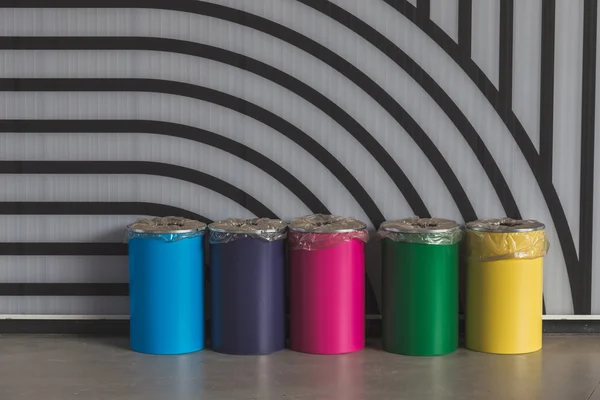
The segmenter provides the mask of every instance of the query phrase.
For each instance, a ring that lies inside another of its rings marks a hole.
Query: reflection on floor
[[[339,356],[316,356],[285,351],[267,356],[225,356],[206,350],[185,356],[149,356],[129,351],[127,338],[72,336],[2,335],[0,339],[0,400],[22,399],[67,400],[73,399],[216,400],[254,399],[349,400],[357,399],[390,400],[406,399],[417,400],[439,399],[532,400],[538,399],[553,400],[600,400],[600,388],[594,392],[600,381],[600,335],[545,335],[543,351],[532,354],[516,356],[498,356],[471,352],[464,349],[448,356],[421,358],[400,356],[384,353],[372,342],[365,351]]]

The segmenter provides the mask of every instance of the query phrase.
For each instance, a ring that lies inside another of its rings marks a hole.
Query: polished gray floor
[[[373,342],[366,351],[340,356],[316,356],[285,351],[268,356],[226,356],[207,350],[185,356],[149,356],[128,351],[128,339],[66,336],[0,335],[0,400],[26,399],[30,400],[111,399],[177,400],[184,399],[259,399],[304,400],[405,399],[418,400],[435,399],[570,400],[587,399],[600,400],[600,389],[596,390],[600,381],[600,335],[545,336],[543,351],[533,354],[517,356],[497,356],[472,352],[462,349],[448,356],[420,358],[400,356],[384,353]]]

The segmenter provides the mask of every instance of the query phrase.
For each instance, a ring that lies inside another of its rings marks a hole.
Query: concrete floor
[[[472,352],[462,349],[448,356],[423,358],[397,356],[381,352],[373,342],[366,351],[340,356],[314,356],[285,351],[268,356],[226,356],[207,350],[185,356],[149,356],[129,351],[127,338],[23,335],[1,335],[0,340],[0,400],[22,399],[67,400],[73,399],[184,400],[190,399],[215,400],[255,399],[306,400],[403,399],[420,400],[433,399],[570,400],[587,399],[600,400],[600,389],[596,390],[600,382],[600,335],[545,336],[543,351],[523,356],[497,356]]]

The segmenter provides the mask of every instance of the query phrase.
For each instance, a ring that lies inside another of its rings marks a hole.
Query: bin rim
[[[212,232],[236,234],[250,234],[259,235],[265,233],[274,233],[286,231],[287,225],[284,221],[277,219],[264,218],[244,219],[230,218],[228,219],[214,222],[208,225],[208,229]]]
[[[427,218],[412,217],[404,219],[386,221],[381,224],[379,229],[383,231],[410,234],[444,233],[460,229],[460,224],[452,220],[441,218]]]
[[[167,234],[185,234],[206,230],[206,224],[203,222],[186,218],[173,216],[169,216],[167,217],[160,217],[148,219],[147,218],[141,219],[127,226],[128,231],[141,234],[154,234],[158,235]]]
[[[317,234],[325,234],[346,233],[364,230],[367,229],[367,224],[359,220],[354,218],[323,214],[314,214],[292,219],[288,226],[289,230],[295,232]]]
[[[539,231],[545,229],[545,225],[539,221],[533,220],[518,220],[510,218],[499,218],[495,219],[481,220],[472,221],[466,224],[468,230],[492,233],[515,233]]]

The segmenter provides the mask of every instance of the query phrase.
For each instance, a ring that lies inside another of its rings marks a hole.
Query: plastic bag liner
[[[170,242],[174,242],[180,240],[202,236],[206,228],[206,224],[202,222],[181,217],[168,216],[170,217],[164,217],[149,219],[141,219],[127,226],[126,239],[126,243],[133,239],[158,239]]]
[[[359,240],[366,243],[369,239],[369,234],[365,223],[356,219],[330,215],[316,214],[293,219],[289,225],[288,246],[290,250],[305,250],[312,251],[332,247],[344,242],[348,242],[354,240]]]
[[[249,238],[258,239],[270,242],[285,239],[287,236],[287,224],[281,220],[265,218],[258,218],[254,219],[229,219],[211,223],[208,227],[210,231],[209,240],[210,244],[219,244],[228,243],[243,238]]]
[[[516,220],[508,218],[501,219],[480,220],[467,223],[467,240],[466,253],[468,259],[474,261],[493,261],[507,259],[532,259],[546,256],[549,246],[545,231],[545,225],[535,220]]]
[[[381,224],[377,234],[378,239],[389,239],[396,242],[403,242],[419,244],[444,245],[450,245],[458,243],[463,238],[463,232],[457,222],[450,220],[438,218],[420,218],[416,216],[401,220],[387,221]]]

